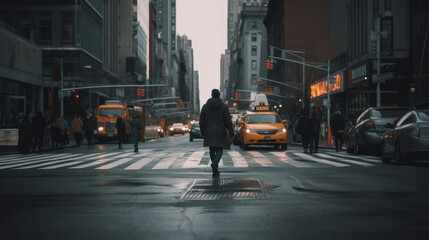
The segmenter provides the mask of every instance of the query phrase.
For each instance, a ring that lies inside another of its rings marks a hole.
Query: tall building
[[[289,53],[280,50],[271,52],[273,55],[284,58],[294,60],[299,63],[294,63],[277,59],[274,64],[274,69],[268,72],[268,79],[291,85],[289,86],[278,84],[279,95],[288,97],[278,99],[283,105],[288,119],[293,121],[297,111],[300,111],[304,106],[309,107],[310,103],[310,85],[320,80],[320,74],[327,74],[324,72],[312,67],[307,66],[304,72],[301,62],[306,61],[306,63],[312,62],[321,63],[327,65],[328,60],[346,51],[347,47],[346,35],[347,31],[346,5],[347,1],[337,0],[305,0],[301,1],[285,0],[269,0],[267,16],[264,22],[268,32],[268,45],[283,50],[288,50]],[[290,51],[296,51],[292,55]]]
[[[37,44],[42,53],[42,60],[37,63],[41,65],[42,70],[43,94],[36,89],[34,93],[19,93],[20,97],[29,94],[36,94],[36,98],[43,99],[43,110],[60,113],[60,108],[58,103],[60,99],[59,91],[62,79],[66,88],[83,87],[113,80],[114,76],[103,70],[103,50],[102,45],[103,27],[103,3],[99,1],[54,1],[37,0],[32,1],[18,0],[14,1],[2,1],[0,11],[1,24],[9,31],[20,36],[30,42]],[[95,89],[97,90],[78,90],[75,96],[65,91],[64,104],[64,113],[70,114],[87,108],[91,109],[95,108],[96,104],[112,94],[109,90]],[[27,108],[17,109],[27,113],[36,109],[35,107]],[[11,96],[17,94],[7,92],[6,95]],[[8,89],[16,89],[18,85],[14,87]],[[73,98],[79,94],[80,98]]]
[[[156,33],[157,37],[163,45],[158,47],[160,51],[157,56],[165,55],[160,52],[162,51],[166,51],[166,72],[168,80],[167,83],[168,87],[168,91],[170,95],[174,96],[175,92],[175,88],[177,83],[177,74],[169,72],[179,69],[177,67],[177,56],[174,60],[174,51],[176,51],[176,0],[157,0],[154,4],[156,11]]]
[[[227,94],[229,77],[229,73],[230,57],[229,50],[225,50],[225,54],[223,54],[221,55],[220,64],[220,86],[221,98],[226,98]],[[227,98],[225,104],[229,104],[228,100]]]

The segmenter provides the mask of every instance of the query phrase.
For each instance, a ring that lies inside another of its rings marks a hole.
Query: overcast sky
[[[186,35],[191,39],[194,52],[194,69],[199,72],[200,107],[205,104],[211,93],[211,89],[215,88],[219,89],[220,85],[220,58],[227,47],[227,0],[176,0],[177,20],[177,34],[182,35]]]

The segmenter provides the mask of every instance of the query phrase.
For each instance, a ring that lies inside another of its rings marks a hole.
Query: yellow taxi
[[[286,151],[287,147],[287,130],[285,126],[288,120],[282,120],[279,116],[270,106],[262,104],[258,106],[255,106],[254,111],[247,111],[244,120],[240,121],[240,129],[241,145],[240,147],[247,151],[249,145],[272,145],[276,148],[282,147],[280,148]]]

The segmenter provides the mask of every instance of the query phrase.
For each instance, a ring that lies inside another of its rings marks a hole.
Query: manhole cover
[[[190,187],[183,195],[180,199],[191,200],[206,200],[229,199],[267,199],[268,197],[266,189],[259,179],[209,179],[205,180],[196,180]]]

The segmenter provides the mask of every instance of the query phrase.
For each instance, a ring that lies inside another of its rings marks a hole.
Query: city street
[[[316,154],[304,154],[298,145],[289,145],[287,151],[266,147],[251,147],[247,152],[236,146],[224,151],[220,180],[212,179],[208,152],[208,148],[203,148],[201,138],[190,142],[188,134],[156,139],[139,144],[140,151],[134,154],[132,144],[125,144],[123,149],[117,149],[116,142],[107,142],[90,147],[86,146],[49,150],[38,153],[0,155],[0,239],[427,239],[429,232],[429,187],[427,183],[429,168],[426,164],[415,164],[400,166],[383,163],[379,157],[350,154],[323,148]]]

